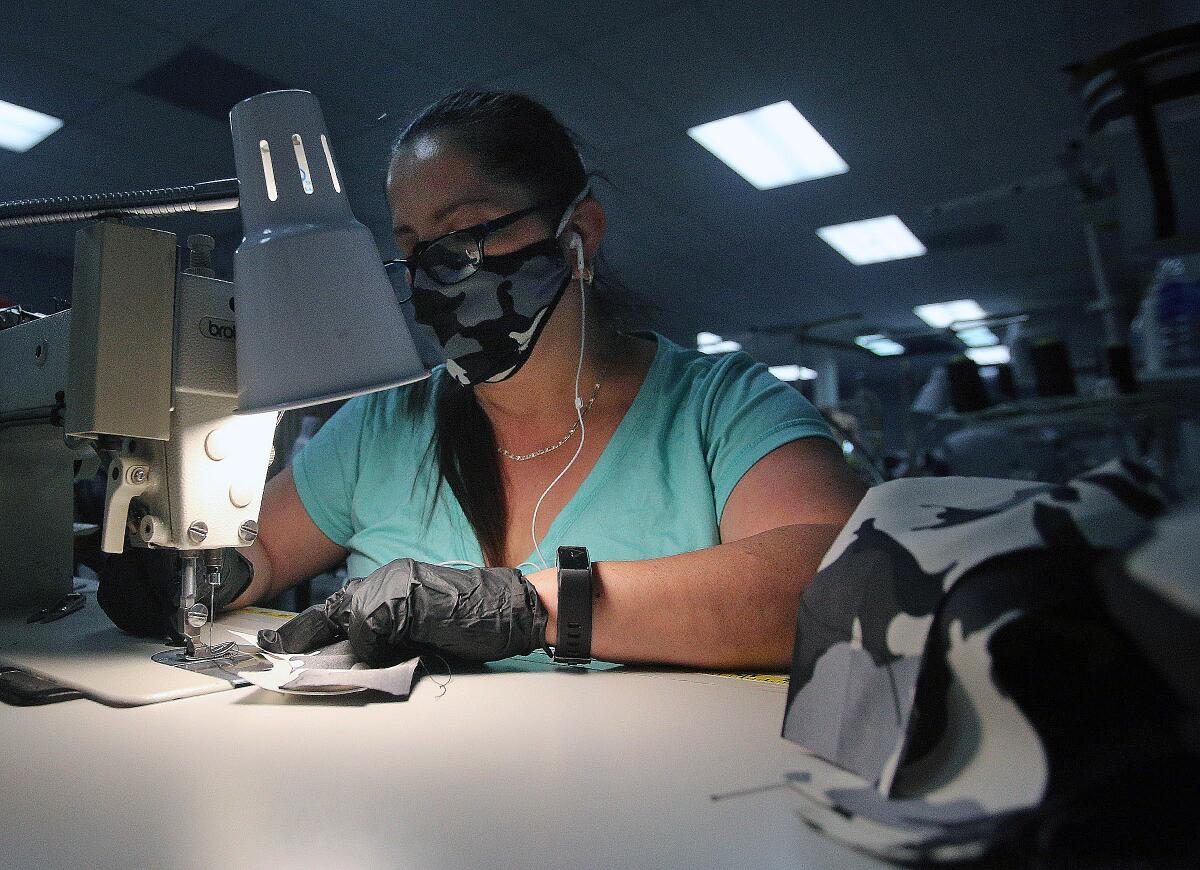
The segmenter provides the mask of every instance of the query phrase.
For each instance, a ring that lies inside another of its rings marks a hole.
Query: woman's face
[[[392,160],[387,179],[387,192],[392,218],[394,239],[403,256],[409,256],[415,245],[535,205],[527,191],[486,179],[471,161],[442,137],[429,135],[417,138]],[[552,229],[541,215],[533,214],[487,237],[485,245],[487,255],[509,253],[547,238]]]

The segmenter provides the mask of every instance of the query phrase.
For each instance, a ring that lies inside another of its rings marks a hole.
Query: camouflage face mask
[[[514,375],[526,361],[570,279],[571,271],[555,239],[547,239],[509,254],[484,257],[475,273],[455,284],[443,286],[418,269],[413,284],[412,302],[416,321],[433,329],[446,357],[448,372],[463,385],[500,382]]]

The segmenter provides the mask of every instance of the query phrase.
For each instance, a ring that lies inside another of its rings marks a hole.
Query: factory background
[[[1130,343],[1134,367],[1145,370],[1145,318],[1130,328],[1164,261],[1179,256],[1181,281],[1195,283],[1200,175],[1200,102],[1182,85],[1153,104],[1161,177],[1168,177],[1174,220],[1166,232],[1154,223],[1156,190],[1130,109],[1115,111],[1096,95],[1106,52],[1197,21],[1187,3],[1089,2],[805,4],[708,0],[570,4],[538,0],[421,3],[218,0],[205,3],[64,2],[8,5],[0,15],[0,98],[62,120],[61,128],[26,151],[0,150],[0,200],[182,185],[234,175],[227,112],[240,99],[266,90],[304,87],[320,98],[356,216],[374,232],[385,256],[394,254],[382,182],[389,144],[410,114],[455,86],[521,90],[546,103],[576,131],[610,219],[604,254],[641,304],[631,325],[656,329],[682,344],[747,350],[828,409],[837,408],[870,478],[945,471],[1062,477],[1119,448],[1091,412],[1049,435],[1024,432],[985,468],[967,451],[946,458],[944,438],[963,428],[943,383],[920,395],[934,372],[965,352],[980,362],[987,404],[1038,394],[1029,356],[1038,343],[1060,338],[1075,375],[1074,392],[1085,399],[1115,392],[1105,345]],[[831,174],[760,190],[689,134],[703,124],[785,101],[789,102],[843,162]],[[52,312],[70,302],[73,225],[0,230],[0,295],[35,312]],[[858,265],[817,231],[892,215],[913,235],[922,253]],[[217,273],[230,278],[241,220],[235,212],[158,218],[153,227],[215,236]],[[984,330],[954,331],[944,311],[920,318],[919,305],[970,300]],[[1099,438],[1096,455],[1060,446],[1077,438]],[[1185,455],[1194,438],[1185,419],[1175,437]],[[1176,73],[1147,66],[1152,83]],[[1011,368],[1000,383],[994,363],[1007,360]],[[1174,361],[1194,367],[1186,346]]]
[[[115,866],[611,867],[1200,866],[1200,151],[1200,7],[1195,0],[457,0],[37,0],[0,3],[0,746],[0,867]],[[573,263],[533,241],[485,254],[502,196],[470,227],[446,219],[481,202],[449,159],[434,176],[440,203],[416,184],[396,215],[443,242],[414,248],[412,281],[387,283],[379,258],[398,258],[384,187],[391,142],[418,111],[459,87],[525,92],[571,126],[608,218],[602,260],[627,294],[616,300],[626,328],[654,330],[686,348],[616,337],[562,288],[586,300],[597,209],[578,198]],[[505,378],[539,339],[540,260],[551,262],[570,313],[522,380],[472,393],[453,384]],[[392,289],[456,321],[434,337]],[[445,346],[455,362],[486,356],[492,375],[452,367],[421,383]]]

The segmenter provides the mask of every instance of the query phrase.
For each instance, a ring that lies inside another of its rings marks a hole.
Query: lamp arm
[[[180,213],[234,210],[239,206],[239,184],[235,177],[176,187],[112,193],[76,195],[0,202],[0,228],[80,221],[107,215],[150,216]]]

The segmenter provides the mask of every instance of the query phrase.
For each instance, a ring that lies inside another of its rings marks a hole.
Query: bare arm
[[[620,661],[650,661],[703,667],[784,668],[791,658],[797,600],[814,575],[819,562],[864,493],[835,446],[824,439],[810,438],[787,443],[764,457],[745,474],[729,497],[721,524],[722,544],[694,552],[654,560],[596,563],[601,596],[595,603],[592,650],[597,658]],[[548,640],[553,644],[557,609],[555,570],[529,575],[550,613]]]
[[[302,580],[329,569],[345,559],[348,551],[328,539],[312,521],[299,498],[290,467],[266,482],[260,512],[260,534],[254,544],[242,551],[254,566],[254,579],[249,587],[229,608],[243,607],[284,590]]]

